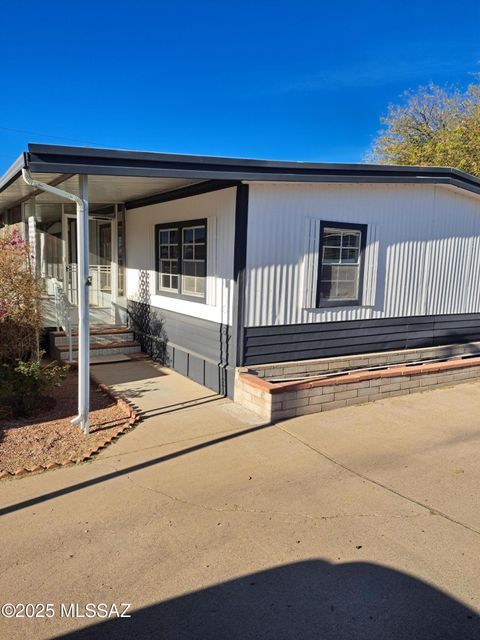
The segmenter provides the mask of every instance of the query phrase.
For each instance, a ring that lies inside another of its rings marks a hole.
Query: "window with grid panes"
[[[179,288],[178,263],[178,229],[174,228],[160,229],[158,233],[158,287],[159,291],[178,292]]]
[[[206,232],[205,225],[197,225],[199,226],[185,227],[182,230],[182,293],[189,295],[202,297],[205,295],[206,239]]]
[[[357,304],[361,304],[362,286],[362,263],[366,237],[366,225],[358,225],[327,223],[323,223],[321,231],[318,300],[319,306],[337,306]]]
[[[205,299],[206,289],[206,220],[183,222],[171,224],[156,225],[157,286],[158,293],[175,294],[187,297]]]

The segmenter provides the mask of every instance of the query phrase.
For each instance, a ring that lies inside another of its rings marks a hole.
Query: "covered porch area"
[[[43,324],[45,328],[64,326],[67,312],[73,328],[78,325],[78,261],[79,255],[76,205],[56,195],[38,190],[34,191],[20,177],[0,195],[0,208],[3,200],[4,206],[0,213],[0,226],[16,229],[29,244],[34,255],[35,269],[42,282],[43,294]],[[185,185],[185,180],[165,180],[88,176],[89,199],[88,214],[88,294],[89,320],[92,325],[114,325],[123,324],[127,321],[125,212],[127,200],[137,196],[151,195],[151,191]],[[78,175],[58,175],[52,180],[43,175],[34,175],[35,179],[41,180],[64,191],[78,195],[80,191]]]
[[[30,244],[35,248],[36,265],[37,271],[42,280],[44,292],[43,309],[43,320],[45,328],[58,326],[59,305],[69,305],[73,325],[78,325],[78,255],[75,205],[50,202],[39,202],[35,200],[27,206],[27,227],[30,213],[28,207],[33,208],[34,232],[28,228]],[[98,209],[93,206],[88,217],[89,255],[89,308],[90,322],[95,325],[102,324],[111,325],[125,322],[125,270],[125,213],[123,204],[114,204]]]
[[[47,328],[61,328],[70,323],[73,329],[78,325],[79,282],[78,275],[79,254],[76,205],[57,194],[33,188],[22,179],[22,168],[28,166],[34,179],[78,197],[81,191],[80,182],[81,178],[87,183],[88,213],[88,285],[88,312],[90,325],[124,325],[127,321],[126,260],[126,233],[125,218],[126,210],[147,199],[207,181],[185,177],[162,177],[155,175],[166,171],[153,171],[146,160],[162,154],[132,154],[145,156],[145,166],[140,170],[132,165],[125,151],[127,167],[118,168],[110,157],[111,168],[106,169],[96,164],[89,169],[79,165],[79,158],[88,150],[69,148],[70,156],[65,156],[66,148],[46,145],[29,145],[29,152],[23,155],[0,180],[0,227],[16,228],[24,239],[28,241],[35,258],[35,267],[43,286],[43,325]],[[62,150],[63,167],[59,166],[58,157],[52,157]],[[94,152],[93,162],[99,160]],[[32,162],[34,155],[38,162]]]

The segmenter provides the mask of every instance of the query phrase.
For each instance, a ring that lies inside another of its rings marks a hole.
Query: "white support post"
[[[65,211],[65,205],[62,203],[61,207],[62,211],[61,218],[62,232],[61,236],[62,248],[62,256],[63,278],[62,282],[64,290],[72,303],[71,294],[69,289],[68,272],[68,247],[67,242],[68,234],[67,217]]]
[[[115,203],[114,212],[114,217],[111,224],[112,234],[111,238],[112,242],[111,264],[111,286],[112,304],[111,302],[113,317],[116,318],[117,312],[118,284],[118,205]]]
[[[78,306],[79,326],[78,362],[79,366],[78,385],[79,398],[78,407],[78,415],[72,420],[72,424],[79,424],[87,435],[89,431],[89,393],[90,389],[89,370],[90,361],[89,344],[89,247],[88,220],[88,176],[79,176],[80,197],[76,195],[34,179],[25,167],[22,171],[23,178],[27,184],[53,194],[61,198],[65,198],[76,203],[77,221],[78,269],[78,292],[79,302]]]
[[[89,393],[90,389],[89,370],[90,359],[89,346],[89,288],[90,284],[89,275],[89,238],[88,215],[88,176],[79,175],[80,198],[83,204],[77,206],[77,227],[78,281],[77,285],[78,293],[78,381],[79,407],[78,412],[80,419],[80,425],[85,433],[89,434]]]
[[[39,261],[38,261],[40,269],[39,274],[41,278],[46,278],[48,274],[47,273],[47,257],[45,243],[45,232],[41,231],[39,235]]]
[[[29,245],[33,269],[35,274],[38,274],[37,255],[36,228],[36,224],[35,197],[32,197],[29,202],[25,203],[25,209],[27,221],[27,229],[26,238]]]

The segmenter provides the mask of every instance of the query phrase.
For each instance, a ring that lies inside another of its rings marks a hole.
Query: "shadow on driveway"
[[[11,513],[40,504],[47,501],[55,499],[73,492],[79,491],[92,486],[151,467],[164,462],[231,440],[260,431],[272,426],[272,423],[265,423],[239,431],[220,436],[217,438],[196,444],[186,448],[161,456],[127,467],[75,484],[64,487],[46,494],[31,498],[19,503],[13,504],[0,508],[0,516],[4,516]]]
[[[252,574],[135,611],[130,619],[111,619],[59,637],[75,640],[138,639],[181,640],[395,640],[478,640],[480,636],[480,618],[476,613],[449,596],[417,578],[377,564],[356,562],[335,565],[325,561],[313,560],[283,566]]]

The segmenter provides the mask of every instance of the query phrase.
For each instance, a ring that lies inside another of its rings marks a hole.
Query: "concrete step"
[[[120,354],[103,355],[99,356],[92,356],[90,359],[90,365],[107,364],[123,362],[145,360],[150,360],[149,355],[139,352],[127,354],[120,353]]]
[[[124,326],[114,326],[105,325],[101,326],[91,327],[90,332],[90,342],[97,344],[104,344],[107,342],[117,342],[124,341],[128,342],[134,340],[132,330]],[[68,339],[64,331],[50,331],[49,336],[50,344],[53,348],[55,346],[68,345]],[[72,344],[74,345],[78,344],[78,331],[76,327],[72,332]]]
[[[90,343],[90,357],[133,354],[142,352],[139,342],[133,341],[111,341],[100,344]],[[55,346],[51,349],[52,355],[54,358],[62,360],[68,360],[69,354],[68,345],[64,344]],[[75,361],[78,356],[78,351],[75,344],[73,347],[72,356]]]
[[[130,331],[131,329],[125,325],[111,325],[107,324],[99,325],[94,325],[90,324],[90,335],[96,335],[104,333],[121,333],[126,331]],[[65,332],[62,330],[58,331],[50,331],[50,334],[54,336],[64,336]],[[74,327],[72,331],[73,336],[78,334],[78,327]]]
[[[134,336],[133,331],[127,331],[120,333],[114,333],[90,334],[90,344],[102,345],[112,342],[130,342],[134,340]],[[68,338],[64,335],[62,336],[52,336],[50,339],[50,345],[58,347],[68,345]],[[74,346],[78,344],[78,335],[72,335],[72,343]]]

